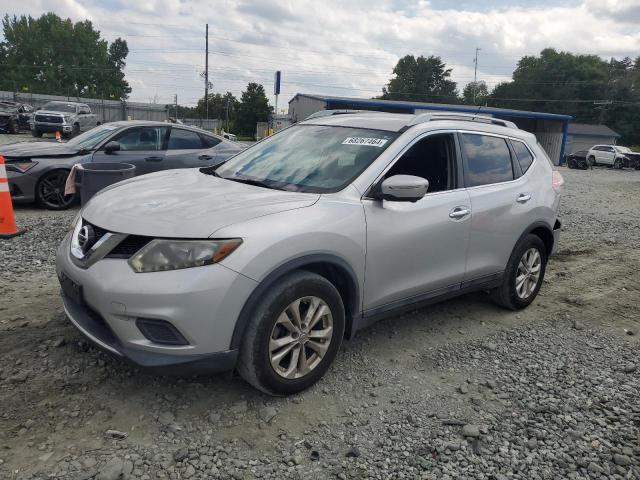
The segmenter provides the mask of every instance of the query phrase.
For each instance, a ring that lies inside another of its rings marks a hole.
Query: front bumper
[[[257,283],[218,264],[175,271],[138,274],[133,272],[125,259],[105,258],[85,269],[76,266],[70,258],[69,243],[70,235],[67,235],[58,249],[56,263],[58,276],[64,275],[82,287],[82,303],[63,293],[62,298],[67,316],[81,333],[100,348],[136,366],[165,374],[207,373],[234,369],[238,351],[229,349],[237,318],[247,298]],[[149,319],[168,322],[187,340],[187,345],[170,345],[157,343],[148,339],[138,327],[138,319]]]
[[[62,123],[49,123],[35,122],[31,124],[31,129],[41,132],[48,133],[60,132],[65,133],[69,133],[73,131],[73,127],[74,126]]]
[[[32,202],[35,201],[35,188],[39,177],[30,175],[30,171],[23,173],[7,168],[7,173],[10,191],[13,202],[20,203]]]

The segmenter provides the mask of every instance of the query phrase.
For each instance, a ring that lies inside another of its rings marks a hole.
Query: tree
[[[387,86],[383,88],[381,99],[426,102],[457,103],[458,98],[456,83],[449,79],[451,74],[451,69],[447,69],[440,57],[432,56],[427,57],[421,56],[416,58],[412,55],[406,55],[398,61],[393,70],[395,77],[390,80]]]
[[[100,32],[94,29],[90,20],[74,23],[69,19],[64,20],[52,13],[47,13],[36,19],[30,16],[10,17],[6,15],[2,22],[4,41],[0,43],[0,59],[3,73],[0,77],[0,89],[59,95],[125,99],[131,91],[123,72],[128,49],[126,41],[118,38],[110,46],[107,41],[100,38]]]
[[[208,117],[211,119],[218,119],[222,120],[225,131],[227,128],[226,124],[227,112],[227,105],[228,103],[229,123],[228,131],[233,131],[235,128],[235,124],[240,102],[236,98],[231,92],[227,92],[223,95],[219,93],[210,93],[208,96]],[[198,103],[194,113],[200,118],[206,118],[206,107],[204,97],[198,101]]]
[[[478,81],[476,82],[471,82],[466,85],[463,91],[463,103],[473,105],[483,104],[485,100],[488,95],[488,87],[484,81]]]
[[[272,109],[269,105],[263,85],[251,82],[247,86],[246,90],[242,93],[237,115],[237,125],[238,133],[245,135],[253,135],[256,131],[256,124],[259,122],[266,122]]]
[[[513,81],[502,83],[496,86],[487,99],[487,103],[491,106],[556,113],[571,115],[575,122],[605,124],[622,134],[621,143],[632,144],[640,144],[640,115],[636,114],[640,101],[640,56],[634,61],[628,58],[606,61],[595,55],[577,55],[548,48],[541,51],[540,56],[526,56],[521,58],[513,75]]]

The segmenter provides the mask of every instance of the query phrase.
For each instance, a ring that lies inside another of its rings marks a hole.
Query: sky
[[[205,23],[209,24],[209,73],[214,92],[232,91],[237,97],[251,80],[263,84],[273,106],[273,77],[276,70],[282,70],[282,86],[278,104],[279,111],[287,108],[287,103],[297,92],[368,98],[379,94],[392,75],[393,68],[399,58],[407,54],[440,56],[452,71],[452,78],[460,88],[473,79],[475,49],[479,47],[477,78],[486,82],[490,88],[509,79],[520,57],[537,54],[546,46],[575,53],[596,54],[606,58],[640,57],[640,0],[496,0],[431,0],[260,0],[22,0],[0,0],[0,13],[37,16],[50,11],[75,21],[89,19],[108,41],[120,37],[127,40],[130,51],[125,72],[132,89],[130,100],[171,104],[176,93],[180,104],[193,105],[204,95]]]

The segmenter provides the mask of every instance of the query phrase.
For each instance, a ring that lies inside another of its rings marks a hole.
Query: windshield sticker
[[[381,148],[387,143],[386,139],[377,138],[357,137],[348,137],[341,143],[344,145],[363,145],[376,147]]]

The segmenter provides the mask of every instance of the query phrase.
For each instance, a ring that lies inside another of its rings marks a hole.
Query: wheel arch
[[[546,252],[547,258],[551,255],[554,245],[554,240],[553,229],[546,223],[542,221],[538,221],[529,226],[523,233],[518,240],[516,244],[520,242],[526,235],[531,234],[538,236],[542,241],[544,243]]]
[[[239,349],[252,313],[263,296],[279,279],[292,272],[302,270],[313,272],[325,278],[335,286],[341,296],[345,309],[345,334],[348,338],[352,335],[353,317],[359,314],[360,296],[360,289],[356,274],[349,264],[338,256],[330,254],[312,254],[296,258],[288,261],[274,269],[261,280],[259,284],[249,296],[238,317],[232,336],[230,349]]]

